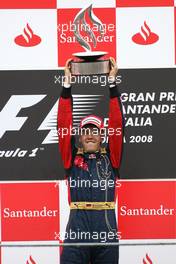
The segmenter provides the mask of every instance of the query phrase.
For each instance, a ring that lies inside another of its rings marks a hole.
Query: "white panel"
[[[167,245],[161,246],[153,245],[151,246],[120,246],[120,263],[118,264],[125,264],[129,263],[136,264],[152,264],[150,263],[157,264],[175,264],[176,260],[176,245]],[[136,241],[132,240],[128,241],[127,240],[123,242],[136,243],[143,243],[148,242],[144,240]],[[147,241],[151,243],[153,242],[157,242],[157,241],[153,240],[151,241]],[[170,242],[170,240],[166,241],[164,242]],[[159,242],[162,242],[162,240],[158,241]]]
[[[59,264],[60,255],[59,252],[60,252],[59,248],[55,247],[20,247],[22,248],[16,247],[12,247],[8,248],[2,248],[1,264],[11,264],[18,263],[27,264],[25,263],[34,264],[46,264],[50,263],[55,264]]]
[[[51,69],[57,67],[57,10],[49,10],[51,9],[43,10],[37,9],[19,10],[0,10],[0,69],[7,69],[9,70],[14,69],[18,70],[33,69]],[[33,31],[33,33],[41,38],[41,42],[37,45],[32,47],[25,47],[17,45],[14,41],[15,38],[23,33],[24,27],[25,29],[27,22]]]
[[[120,68],[155,68],[170,67],[174,67],[174,56],[175,52],[174,43],[174,7],[155,7],[149,8],[145,8],[121,8],[117,9],[117,20],[117,58],[118,64]],[[159,36],[159,40],[153,44],[145,45],[139,45],[132,41],[132,37],[137,33],[141,32],[141,28],[144,24],[145,20],[147,24],[150,27],[151,31],[155,33]]]

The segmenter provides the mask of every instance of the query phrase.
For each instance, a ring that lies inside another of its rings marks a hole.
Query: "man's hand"
[[[116,62],[114,58],[110,57],[110,67],[109,78],[109,82],[115,82],[118,71],[118,68]]]
[[[70,64],[72,60],[71,58],[67,60],[65,66],[64,70],[65,74],[64,81],[64,86],[70,86],[71,84],[71,72],[70,68],[71,70],[71,65]]]

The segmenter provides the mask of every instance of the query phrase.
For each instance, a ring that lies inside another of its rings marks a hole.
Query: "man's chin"
[[[83,150],[87,153],[94,153],[98,150],[94,150],[88,149],[90,150]]]
[[[85,148],[84,147],[84,151],[88,153],[93,153],[98,151],[98,148],[93,147],[95,148],[92,147],[91,149],[91,147],[87,148],[89,147]]]
[[[93,153],[93,152],[97,152],[99,150],[99,146],[96,146],[98,145],[93,143],[90,143],[86,144],[83,146],[84,152]]]

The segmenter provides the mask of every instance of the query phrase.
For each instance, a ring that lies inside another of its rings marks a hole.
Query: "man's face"
[[[79,138],[79,142],[81,143],[83,148],[85,152],[94,152],[99,151],[102,139],[100,133],[99,129],[96,126],[92,125],[85,125],[81,130],[81,134]]]

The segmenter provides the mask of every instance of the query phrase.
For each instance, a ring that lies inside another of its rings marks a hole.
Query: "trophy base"
[[[74,75],[91,75],[108,74],[110,70],[110,65],[109,60],[98,60],[90,62],[88,61],[78,61],[80,62],[72,61],[71,64],[71,73]]]

